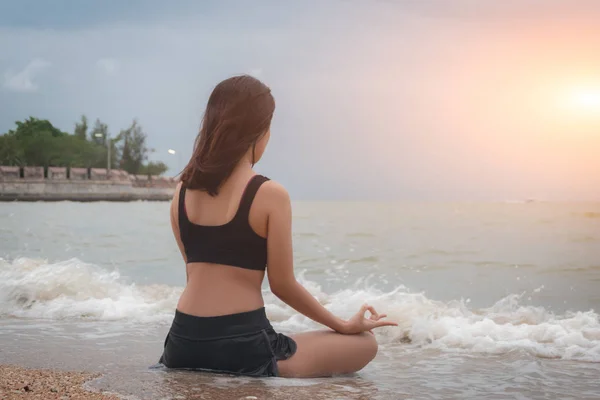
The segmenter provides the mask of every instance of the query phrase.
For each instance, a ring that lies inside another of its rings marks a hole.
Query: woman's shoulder
[[[263,201],[270,205],[275,206],[279,206],[283,204],[290,204],[290,197],[289,193],[285,187],[280,183],[274,180],[267,180],[261,187],[259,194]]]

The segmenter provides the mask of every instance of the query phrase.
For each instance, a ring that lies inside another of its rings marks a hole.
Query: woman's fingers
[[[369,311],[371,315],[370,314],[370,319],[373,319],[374,316],[377,320],[379,317],[378,313],[376,311],[373,306],[367,305],[366,306],[366,310],[368,310]]]
[[[366,312],[369,308],[370,306],[366,303],[362,305],[359,311],[359,314],[364,317],[364,316]]]
[[[367,324],[369,328],[369,330],[376,328],[387,326],[397,326],[399,325],[395,322],[382,320],[383,316],[380,316],[380,318],[376,320],[372,319],[367,320]]]
[[[360,310],[359,313],[363,318],[367,318],[365,315],[367,310],[368,311],[370,312],[370,316],[368,318],[372,320],[376,320],[379,318],[378,314],[375,309],[371,306],[366,303],[362,305]]]
[[[375,327],[393,326],[397,326],[399,325],[395,322],[389,321],[376,321],[375,323],[374,321]]]
[[[368,331],[372,333],[372,329],[380,327],[389,326],[398,326],[398,324],[394,322],[388,321],[383,321],[382,319],[387,317],[387,314],[378,314],[376,310],[371,306],[367,304],[363,304],[359,312],[363,317],[365,322],[369,327]],[[366,311],[369,311],[371,315],[367,319],[365,316]]]

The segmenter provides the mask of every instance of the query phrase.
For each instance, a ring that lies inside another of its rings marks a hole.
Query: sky
[[[136,118],[147,133],[153,160],[166,161],[173,176],[188,162],[210,90],[221,80],[240,73],[252,74],[271,87],[277,104],[269,146],[256,170],[285,185],[296,200],[513,201],[531,198],[554,201],[600,201],[600,1],[508,0],[330,0],[276,1],[112,0],[96,1],[66,0],[0,0],[0,134],[14,127],[14,122],[31,116],[48,119],[56,126],[70,133],[83,113],[92,121],[100,117],[114,136]]]

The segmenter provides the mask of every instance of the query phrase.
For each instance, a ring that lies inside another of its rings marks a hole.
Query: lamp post
[[[167,152],[171,155],[178,155],[178,169],[181,169],[181,153],[176,151],[177,150],[172,149],[168,149]]]
[[[111,168],[111,155],[110,136],[108,132],[106,134],[98,133],[93,134],[96,138],[100,138],[105,137],[106,144],[107,148],[107,172],[109,172]]]

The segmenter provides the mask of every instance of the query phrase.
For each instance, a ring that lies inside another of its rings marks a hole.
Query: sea
[[[0,203],[0,363],[39,368],[94,371],[103,375],[87,384],[90,389],[116,393],[127,399],[570,399],[600,399],[600,203],[504,202],[489,203],[301,202],[293,203],[293,234],[296,277],[322,305],[341,317],[351,317],[365,301],[399,325],[374,331],[381,347],[374,361],[357,374],[318,379],[250,378],[168,370],[156,366],[185,280],[185,267],[169,226],[169,202],[93,203],[61,202],[57,203]],[[322,328],[272,296],[265,278],[263,292],[268,316],[277,330],[289,334]]]

